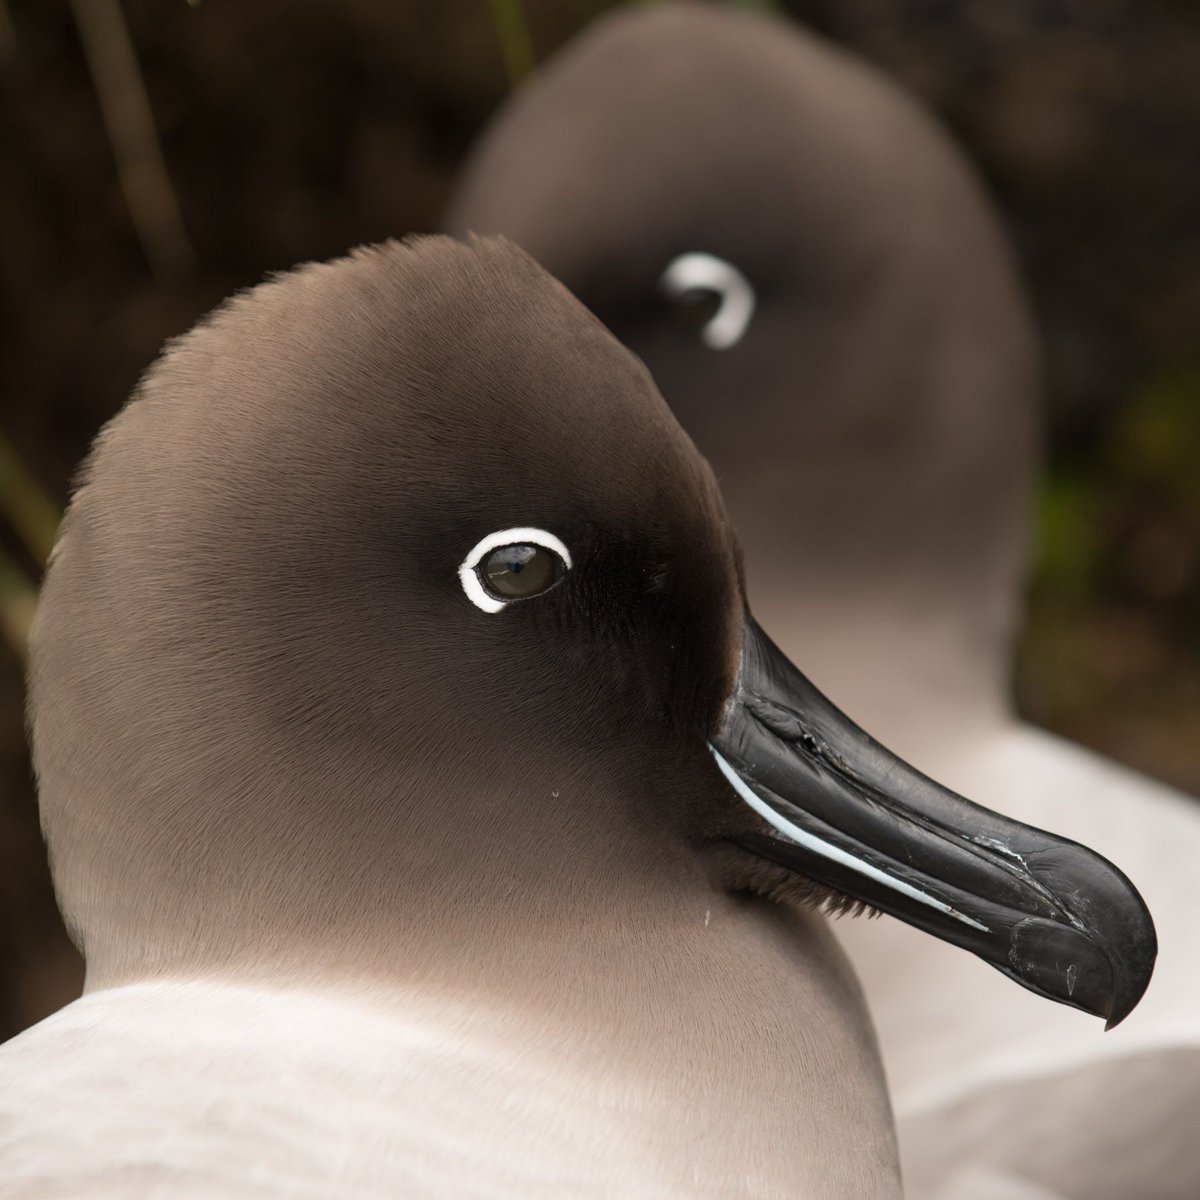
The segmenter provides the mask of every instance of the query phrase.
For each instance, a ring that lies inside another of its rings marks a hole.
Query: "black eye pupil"
[[[496,549],[484,560],[479,569],[486,587],[499,596],[505,598],[526,598],[546,591],[561,579],[564,572],[563,564],[558,555],[542,546],[531,544],[514,544]]]
[[[672,298],[672,310],[680,323],[690,328],[700,328],[707,324],[716,314],[721,307],[722,295],[714,289],[705,287],[692,287]]]

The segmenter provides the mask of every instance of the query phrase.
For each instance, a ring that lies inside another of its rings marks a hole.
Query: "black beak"
[[[740,797],[771,827],[737,838],[743,847],[972,952],[1035,993],[1105,1018],[1109,1029],[1131,1013],[1149,984],[1157,949],[1153,920],[1135,887],[1113,864],[1081,845],[1003,817],[945,789],[883,748],[830,703],[786,658],[747,613],[739,678],[711,747],[721,770]]]

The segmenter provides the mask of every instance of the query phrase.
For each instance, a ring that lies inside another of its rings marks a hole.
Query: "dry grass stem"
[[[0,0],[0,63],[5,65],[12,61],[15,56],[17,43],[16,32],[6,0]]]
[[[26,467],[17,452],[5,436],[0,432],[0,512],[21,540],[27,551],[37,564],[44,565],[53,546],[61,516],[59,508],[46,494]]]
[[[159,146],[149,101],[118,0],[70,0],[90,68],[130,214],[146,254],[158,279],[174,278],[190,267],[195,259]]]
[[[38,593],[34,584],[6,552],[0,549],[0,637],[22,664],[26,661],[29,634],[37,604]]]

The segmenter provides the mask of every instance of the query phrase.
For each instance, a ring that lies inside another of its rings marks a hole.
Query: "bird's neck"
[[[159,990],[209,1080],[238,1082],[241,1056],[252,1055],[251,1090],[238,1100],[253,1116],[255,1081],[314,1064],[300,1084],[314,1097],[364,1108],[387,1101],[377,1118],[393,1131],[439,1110],[457,1116],[477,1109],[480,1120],[465,1133],[473,1146],[500,1131],[536,1147],[539,1168],[581,1131],[604,1129],[604,1151],[585,1174],[604,1180],[613,1163],[634,1155],[639,1181],[656,1178],[670,1195],[729,1196],[753,1187],[755,1194],[870,1198],[898,1195],[896,1153],[882,1070],[856,981],[820,918],[761,901],[695,892],[653,912],[616,902],[563,916],[564,937],[515,926],[440,952],[435,970],[386,980],[348,974],[319,988],[293,981],[213,979],[166,984]],[[269,1096],[273,1116],[288,1109],[296,1093]],[[518,1151],[498,1144],[499,1163]],[[232,1037],[241,1048],[235,1062],[227,1053]],[[352,1086],[344,1098],[337,1089],[346,1078]],[[498,987],[498,965],[511,977]]]
[[[936,580],[908,581],[884,576],[860,587],[825,585],[817,578],[790,579],[779,574],[755,581],[753,606],[759,622],[806,675],[859,725],[914,765],[935,764],[947,745],[960,744],[997,730],[1012,718],[1008,691],[1012,625],[1016,606],[984,595],[973,597],[941,591]]]
[[[678,1091],[677,1075],[713,1099],[737,1097],[737,1108],[750,1112],[760,1088],[779,1093],[771,1108],[781,1137],[799,1094],[813,1109],[846,1062],[848,1104],[879,1117],[882,1154],[890,1138],[874,1042],[854,976],[822,917],[757,898],[731,895],[713,885],[701,865],[680,873],[667,850],[657,879],[646,864],[630,872],[615,860],[601,870],[580,869],[573,887],[546,886],[553,867],[544,859],[541,876],[516,852],[509,860],[510,886],[497,889],[494,878],[476,878],[473,894],[376,892],[371,898],[345,890],[323,924],[310,913],[249,913],[199,940],[161,939],[158,953],[114,971],[101,961],[89,975],[89,993],[132,985],[197,983],[368,1004],[376,1013],[438,1012],[460,1029],[470,1026],[578,1068]]]

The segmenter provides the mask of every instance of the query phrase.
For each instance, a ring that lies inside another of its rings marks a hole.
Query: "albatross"
[[[499,112],[470,156],[445,228],[507,234],[574,290],[646,362],[672,409],[712,463],[742,540],[754,608],[782,646],[837,701],[922,768],[1017,818],[1061,830],[1118,858],[1145,893],[1160,927],[1161,967],[1146,1002],[1129,1023],[1109,1036],[1006,987],[972,959],[886,922],[839,922],[879,1028],[913,1196],[1010,1196],[1182,1200],[1200,1189],[1194,1114],[1200,1106],[1199,810],[1197,802],[1017,720],[1006,683],[1028,552],[1029,500],[1037,465],[1036,342],[1009,249],[977,179],[945,135],[916,104],[864,63],[789,24],[703,4],[666,4],[605,18],[557,55]]]
[[[978,955],[1025,988],[1115,1022],[1135,1005],[1153,966],[1153,926],[1136,892],[1117,868],[1087,849],[980,809],[896,759],[823,698],[754,622],[736,540],[711,472],[636,359],[556,281],[506,241],[433,239],[362,249],[335,263],[302,267],[235,298],[166,350],[87,458],[51,562],[31,641],[30,721],[41,808],[60,905],[87,962],[85,996],[0,1049],[0,1151],[6,1195],[472,1197],[898,1197],[900,1188],[887,1094],[857,983],[817,907],[868,901]]]

